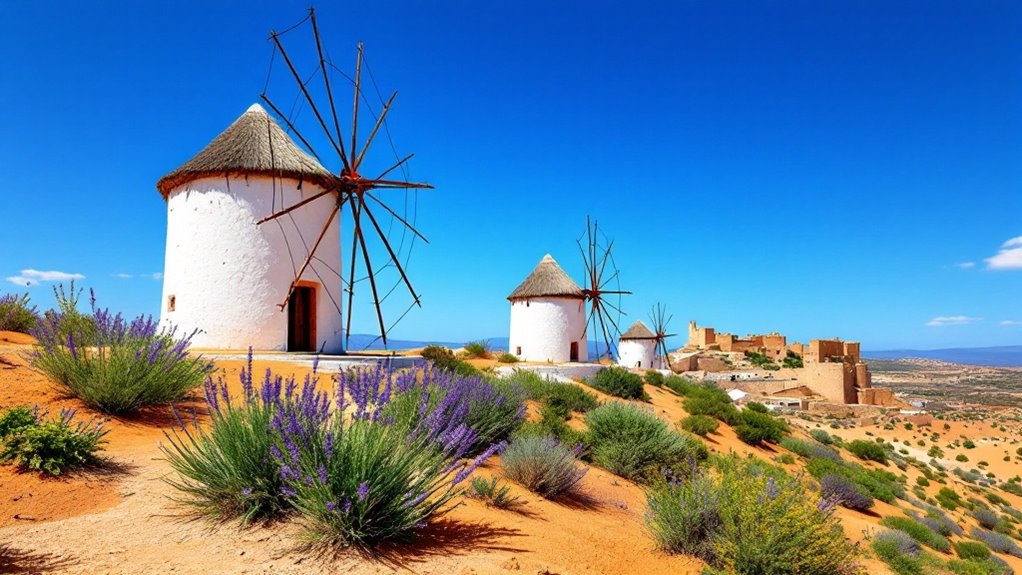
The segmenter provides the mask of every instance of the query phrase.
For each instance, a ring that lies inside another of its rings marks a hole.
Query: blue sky
[[[680,333],[689,319],[739,334],[777,330],[796,340],[838,336],[862,341],[865,349],[1022,344],[1022,61],[1022,6],[1016,2],[474,2],[379,2],[327,3],[317,9],[330,57],[349,71],[360,39],[381,91],[400,90],[389,122],[399,152],[415,152],[411,174],[438,187],[419,196],[418,224],[432,243],[415,247],[410,272],[424,303],[393,330],[394,337],[460,340],[506,334],[509,307],[505,297],[548,251],[578,280],[583,274],[575,242],[589,213],[613,236],[630,320],[645,316],[655,301],[667,303]],[[27,289],[42,307],[52,304],[48,279],[66,276],[22,274],[22,270],[80,274],[104,304],[129,313],[158,313],[166,212],[154,182],[200,149],[258,98],[268,74],[270,28],[282,29],[304,17],[306,4],[285,2],[181,3],[13,3],[0,24],[0,103],[5,111],[0,167],[6,187],[0,236],[0,278],[43,280]],[[315,63],[306,36],[294,36],[294,57],[302,66]],[[364,307],[356,309],[354,332],[371,332],[375,320]],[[290,88],[278,74],[270,87]],[[1,291],[26,289],[5,280]]]

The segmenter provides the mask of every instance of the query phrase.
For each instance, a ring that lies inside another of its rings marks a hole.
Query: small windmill
[[[652,309],[649,316],[655,337],[655,341],[654,354],[661,359],[661,366],[666,368],[670,367],[669,353],[666,341],[668,337],[673,337],[678,334],[668,333],[668,327],[674,315],[667,315],[666,306],[658,302]]]
[[[591,324],[594,333],[598,360],[605,355],[611,358],[616,352],[617,342],[621,333],[619,327],[620,320],[623,313],[621,309],[621,295],[631,295],[630,291],[621,290],[618,270],[612,254],[613,242],[600,231],[597,220],[591,220],[587,215],[585,232],[576,240],[581,253],[586,275],[582,291],[590,306],[590,311],[583,332],[582,340],[586,342]]]
[[[292,112],[302,100],[311,111],[329,146],[329,154],[333,157],[336,175],[324,191],[273,213],[259,221],[260,225],[286,215],[312,202],[317,202],[330,214],[303,262],[297,269],[286,296],[279,307],[284,310],[303,273],[316,256],[316,251],[335,218],[343,218],[346,208],[351,218],[351,249],[347,280],[338,272],[348,294],[345,339],[350,338],[355,286],[362,281],[368,280],[382,340],[386,346],[388,327],[384,321],[382,303],[402,282],[416,306],[421,306],[419,295],[413,287],[405,270],[409,257],[402,258],[392,245],[389,236],[374,210],[383,209],[389,218],[384,224],[397,222],[416,237],[428,242],[409,220],[406,207],[403,215],[387,204],[374,190],[405,189],[432,189],[432,185],[387,178],[390,173],[399,168],[405,169],[406,163],[414,154],[403,157],[374,177],[367,178],[361,172],[366,155],[382,126],[389,140],[386,117],[398,92],[393,93],[376,115],[373,126],[363,144],[359,146],[360,103],[364,103],[363,116],[369,107],[368,98],[362,88],[364,53],[363,44],[358,44],[354,76],[348,76],[325,57],[314,9],[310,8],[306,18],[282,33],[271,32],[270,37],[274,46],[274,55],[280,54],[300,93],[295,99]],[[319,64],[311,75],[303,79],[283,44],[281,36],[298,28],[306,22],[310,22]],[[336,107],[331,79],[332,73],[340,74],[353,85],[353,99],[349,138],[346,144]],[[264,90],[260,97],[317,160],[324,162],[308,139],[299,131],[291,117],[283,112]],[[383,266],[374,265],[367,244],[366,235],[376,235],[389,256]],[[401,280],[389,289],[379,290],[377,284],[379,271],[388,267],[395,267]],[[318,106],[311,92],[319,86],[321,80],[330,115],[321,112],[323,95]],[[356,277],[359,258],[366,275]]]

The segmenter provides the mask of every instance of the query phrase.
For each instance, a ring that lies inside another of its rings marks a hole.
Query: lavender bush
[[[231,397],[224,379],[206,378],[205,395],[210,418],[210,426],[187,425],[179,419],[179,427],[167,432],[168,444],[161,447],[178,476],[167,478],[168,483],[180,491],[179,501],[191,506],[201,513],[219,519],[239,519],[243,522],[279,515],[290,507],[282,493],[283,482],[277,460],[271,456],[279,441],[274,435],[273,418],[280,412],[297,415],[303,411],[295,406],[306,405],[314,400],[317,380],[315,367],[302,386],[301,392],[297,392],[294,378],[285,383],[282,377],[267,370],[258,391],[254,388],[251,349],[247,364],[240,373],[242,397]],[[321,418],[305,418],[307,424],[317,424]]]
[[[858,572],[856,561],[858,551],[846,538],[834,511],[834,502],[809,497],[805,484],[799,479],[761,461],[742,459],[732,455],[715,459],[715,471],[702,472],[693,462],[684,476],[666,472],[663,480],[653,484],[647,491],[646,524],[660,545],[668,550],[695,554],[708,562],[712,572],[739,575],[780,575],[794,573],[806,575],[840,575]]]
[[[820,491],[822,499],[834,501],[847,508],[859,511],[865,511],[873,507],[875,501],[867,492],[845,476],[834,473],[829,473],[820,478]]]
[[[1022,557],[1022,550],[1016,542],[1009,537],[977,527],[972,527],[968,534],[975,539],[985,544],[994,551],[1018,557]]]
[[[30,305],[28,293],[21,296],[13,294],[6,294],[0,297],[0,331],[10,331],[24,333],[29,333],[35,325],[38,315],[35,306]]]
[[[175,329],[160,329],[151,316],[139,316],[129,322],[120,315],[95,307],[95,297],[91,298],[92,315],[81,314],[76,310],[77,296],[72,285],[72,296],[65,296],[62,289],[57,293],[59,309],[46,312],[32,332],[40,344],[33,358],[33,365],[49,377],[66,392],[79,398],[91,407],[108,414],[123,414],[145,406],[163,404],[179,399],[201,385],[210,367],[202,358],[188,356],[188,349],[192,335],[179,338]]]
[[[577,446],[573,449],[563,445],[553,438],[523,435],[515,438],[502,454],[501,460],[503,468],[503,472],[506,477],[547,498],[552,498],[568,493],[576,488],[588,469],[578,467],[577,458],[581,445]]]
[[[267,372],[259,391],[253,388],[251,361],[242,374],[242,398],[232,398],[223,382],[206,381],[207,397],[212,421],[207,431],[194,424],[172,432],[165,453],[180,477],[169,481],[184,494],[182,500],[217,518],[276,516],[293,509],[299,513],[309,539],[325,543],[367,546],[386,540],[408,540],[431,519],[449,510],[463,491],[462,484],[479,465],[503,445],[492,444],[473,460],[465,459],[477,443],[478,433],[467,424],[473,389],[459,378],[420,367],[398,373],[382,368],[342,371],[334,394],[319,390],[315,371],[300,385]]]

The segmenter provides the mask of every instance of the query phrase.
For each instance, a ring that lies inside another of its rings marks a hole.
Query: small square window
[[[176,308],[176,295],[169,295],[167,302],[167,312],[174,312]]]
[[[516,355],[521,356],[522,354],[522,350],[521,346],[517,346],[516,349]]]

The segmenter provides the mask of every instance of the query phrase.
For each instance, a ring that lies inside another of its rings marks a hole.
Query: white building
[[[626,368],[661,369],[663,362],[656,357],[656,350],[657,336],[639,319],[620,337],[618,348],[618,365]]]
[[[511,307],[509,351],[523,361],[550,362],[554,363],[587,361],[586,328],[586,300],[584,292],[575,281],[570,278],[548,253],[528,277],[508,297]]]
[[[259,220],[324,190],[335,177],[297,146],[260,105],[255,104],[191,160],[161,179],[156,186],[167,201],[167,236],[161,320],[185,331],[201,330],[192,342],[196,348],[306,351],[343,352],[342,336],[339,223],[335,218],[282,311],[292,281],[330,215],[332,196],[323,197],[275,220],[257,226]]]

